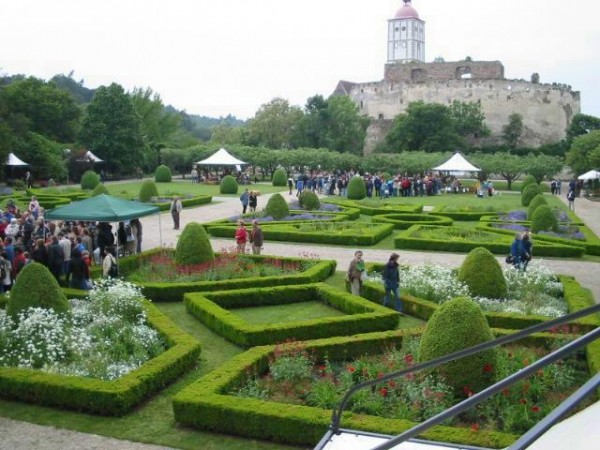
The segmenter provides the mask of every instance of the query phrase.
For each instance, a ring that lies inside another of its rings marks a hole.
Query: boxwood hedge
[[[353,208],[359,209],[361,214],[372,216],[381,214],[406,213],[421,213],[423,209],[423,205],[417,204],[418,205],[400,204],[383,204],[380,206],[369,206],[359,201],[355,201],[346,199],[326,198],[322,202]]]
[[[395,229],[402,230],[406,229],[415,224],[428,225],[449,226],[453,225],[453,221],[451,218],[426,214],[383,214],[381,215],[377,215],[372,218],[372,222],[377,223],[390,223],[394,225]]]

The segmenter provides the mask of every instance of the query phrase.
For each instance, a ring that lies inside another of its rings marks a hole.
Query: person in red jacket
[[[13,284],[21,270],[24,268],[27,262],[23,250],[19,247],[15,247],[15,257],[12,262],[12,274]]]
[[[248,240],[248,235],[243,221],[239,219],[238,224],[238,228],[236,229],[235,236],[237,247],[237,253],[245,253],[246,248],[246,244]]]

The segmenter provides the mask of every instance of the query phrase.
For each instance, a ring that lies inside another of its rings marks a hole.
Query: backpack
[[[119,276],[119,271],[118,266],[116,262],[112,257],[111,260],[111,264],[109,269],[108,276],[111,278],[118,278]]]

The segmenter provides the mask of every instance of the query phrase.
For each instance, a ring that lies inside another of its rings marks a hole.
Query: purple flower
[[[554,209],[555,217],[556,217],[558,221],[563,222],[569,221],[569,219],[568,214],[564,211]]]
[[[513,210],[515,211],[511,211],[506,214],[499,217],[501,220],[510,221],[525,221],[527,217],[527,212],[523,210]]]
[[[492,227],[516,231],[524,231],[528,229],[528,227],[519,224],[501,223],[492,223]]]

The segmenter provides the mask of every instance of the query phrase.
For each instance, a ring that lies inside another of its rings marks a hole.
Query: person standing
[[[292,195],[292,193],[294,185],[294,180],[291,178],[293,177],[289,177],[287,181],[288,185],[289,193],[289,195]]]
[[[569,210],[574,212],[575,210],[574,202],[575,200],[576,195],[575,194],[575,190],[570,189],[567,194],[567,197]]]
[[[524,272],[527,268],[528,264],[532,258],[532,240],[530,235],[529,230],[525,230],[522,235],[522,245],[523,249],[522,260],[522,268]]]
[[[245,227],[243,220],[238,220],[238,227],[235,233],[235,238],[237,246],[237,253],[245,253],[246,245],[248,238],[248,234]]]
[[[250,212],[255,212],[257,207],[257,193],[253,191],[251,191],[249,195],[249,206]]]
[[[517,269],[521,269],[521,265],[523,253],[523,246],[522,237],[521,233],[516,233],[515,238],[511,245],[510,250],[510,254],[512,257],[512,262],[513,266]]]
[[[263,231],[259,225],[257,220],[253,220],[252,223],[253,228],[250,234],[250,241],[252,245],[252,250],[253,254],[260,255],[263,244],[264,239],[263,238]]]
[[[173,201],[172,200],[170,208],[171,214],[173,219],[174,227],[173,229],[178,230],[179,230],[180,226],[180,214],[182,210],[182,204],[178,196],[174,196]]]
[[[64,259],[64,252],[58,240],[58,236],[51,236],[51,243],[48,247],[48,263],[50,271],[57,281],[59,281],[62,270]]]
[[[382,274],[385,290],[385,295],[383,305],[386,306],[391,302],[391,295],[394,294],[395,304],[395,308],[397,312],[403,312],[403,307],[399,293],[399,284],[400,280],[399,271],[399,265],[398,260],[400,256],[396,253],[392,253],[388,261],[383,270]]]
[[[351,289],[351,293],[358,296],[360,295],[360,291],[362,284],[362,279],[365,273],[365,264],[363,258],[363,251],[356,251],[352,260],[349,265],[347,274],[346,279],[350,283]]]
[[[244,192],[244,193],[241,194],[240,199],[242,206],[243,210],[242,214],[246,214],[247,209],[248,207],[250,194],[248,188],[246,188]]]
[[[33,186],[33,179],[32,175],[30,171],[27,171],[25,177],[25,182],[28,189],[31,189]]]
[[[1,277],[0,281],[2,284],[2,292],[7,292],[11,290],[12,284],[11,274],[12,270],[12,266],[5,251],[0,254],[0,273]]]
[[[86,281],[89,277],[88,268],[83,260],[81,252],[79,248],[75,248],[73,252],[69,267],[70,281],[69,285],[71,288],[85,290],[89,289]]]
[[[69,263],[71,258],[72,244],[70,240],[67,236],[61,233],[59,236],[60,237],[59,244],[63,251],[63,261],[62,274],[65,275],[65,281],[68,282],[70,273],[69,268]]]
[[[103,278],[113,277],[113,275],[118,274],[118,269],[113,269],[117,266],[117,262],[115,257],[113,248],[110,246],[106,246],[104,249],[104,256],[102,264],[103,272]]]

